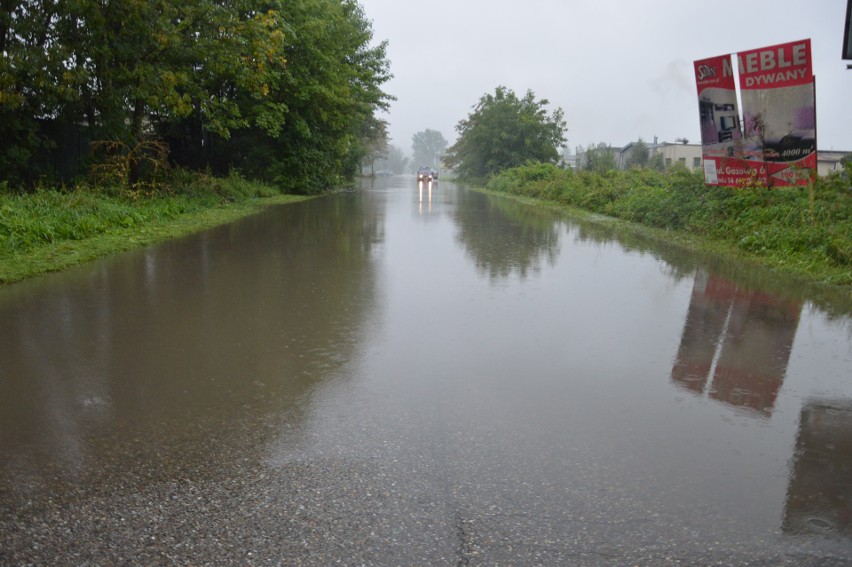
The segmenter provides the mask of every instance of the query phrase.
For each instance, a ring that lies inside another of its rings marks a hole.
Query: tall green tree
[[[78,29],[85,30],[86,58],[81,61],[90,82],[95,87],[94,108],[87,110],[87,115],[94,116],[95,137],[121,142],[130,153],[153,131],[154,126],[172,123],[198,112],[207,129],[227,137],[232,129],[243,126],[248,122],[246,107],[239,105],[235,92],[251,99],[263,99],[275,74],[284,63],[281,25],[274,10],[262,11],[253,10],[243,2],[218,3],[213,0],[112,0],[78,1],[80,12]],[[133,166],[130,173],[131,183],[139,175]],[[131,167],[139,160],[131,159]]]
[[[279,128],[284,118],[271,106],[265,112],[241,105],[236,93],[249,100],[262,101],[284,65],[283,26],[276,10],[263,8],[255,0],[239,0],[227,3],[214,0],[25,0],[18,2],[1,1],[0,34],[4,55],[0,71],[0,112],[3,118],[2,133],[27,131],[28,136],[1,136],[18,163],[0,163],[5,177],[17,167],[31,167],[34,154],[57,143],[44,124],[85,126],[88,138],[113,142],[115,147],[133,148],[153,132],[154,126],[171,123],[197,113],[208,129],[226,138],[232,129],[254,121],[268,128]]]
[[[601,142],[597,144],[590,144],[583,152],[582,163],[581,168],[588,171],[603,173],[617,168],[615,152],[608,144]]]
[[[655,151],[655,153],[649,157],[648,164],[648,168],[658,171],[665,171],[665,164],[663,154]]]
[[[559,150],[565,143],[566,125],[561,107],[547,113],[548,99],[537,99],[531,89],[520,99],[512,90],[500,85],[494,93],[484,95],[469,116],[457,124],[458,139],[448,152],[447,161],[450,166],[454,167],[460,177],[471,179],[485,179],[505,169],[525,164],[530,161],[555,163],[559,157]]]
[[[273,181],[289,193],[313,193],[332,187],[355,174],[368,150],[359,140],[377,113],[388,108],[391,97],[382,91],[381,85],[391,78],[386,52],[387,42],[372,45],[372,28],[361,7],[353,0],[281,0],[277,3],[282,18],[291,32],[285,39],[286,67],[279,80],[270,86],[269,101],[285,106],[283,127],[276,133],[253,127],[242,129],[230,142],[217,140],[219,148],[214,159],[220,169],[223,163],[241,168],[247,174]]]
[[[439,131],[430,129],[425,130],[415,133],[412,138],[412,146],[414,163],[423,166],[437,166],[437,161],[449,144]]]
[[[649,161],[650,155],[649,148],[642,138],[640,137],[637,141],[633,143],[626,165],[629,167],[636,167],[643,168],[647,166]]]
[[[400,148],[392,144],[389,143],[387,155],[385,158],[378,160],[376,165],[377,169],[382,169],[389,170],[396,174],[401,174],[405,172],[409,164],[409,159]]]
[[[389,138],[387,130],[387,122],[371,115],[362,125],[360,134],[355,142],[360,146],[356,151],[363,156],[361,164],[363,169],[369,167],[370,175],[374,177],[376,168],[376,162],[387,157],[389,149]]]
[[[0,174],[3,180],[22,183],[39,175],[44,168],[36,164],[55,144],[43,131],[43,123],[48,120],[60,121],[65,119],[65,106],[76,98],[76,85],[80,79],[66,69],[66,64],[74,55],[62,39],[60,31],[62,22],[62,6],[58,0],[1,0],[0,5],[0,117]]]
[[[148,140],[166,140],[177,165],[223,172],[237,166],[249,175],[277,182],[285,191],[312,192],[331,186],[355,172],[365,155],[374,150],[376,115],[393,99],[380,88],[390,77],[385,42],[374,46],[371,24],[356,0],[19,0],[0,0],[0,178],[21,183],[50,173],[60,138],[56,129],[67,128],[90,139],[107,141],[107,148],[126,153],[130,183],[139,175],[137,148]]]

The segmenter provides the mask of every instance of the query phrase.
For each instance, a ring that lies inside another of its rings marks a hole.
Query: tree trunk
[[[144,112],[144,102],[142,98],[136,98],[132,119],[131,139],[128,143],[129,147],[128,164],[129,168],[128,173],[128,182],[131,187],[137,183],[140,177],[141,155],[139,155],[141,148]]]

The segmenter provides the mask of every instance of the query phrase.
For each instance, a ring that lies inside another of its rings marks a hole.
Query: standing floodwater
[[[361,190],[281,207],[212,231],[0,289],[0,564],[70,564],[495,565],[731,564],[852,565],[852,310],[844,297],[816,296],[747,266],[720,264],[593,223],[562,219],[551,211],[460,189],[447,182],[419,186],[411,176],[364,183]]]

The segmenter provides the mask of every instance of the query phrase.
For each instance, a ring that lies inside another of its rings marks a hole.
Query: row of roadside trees
[[[528,91],[522,96],[503,86],[498,86],[494,92],[483,95],[471,113],[457,124],[458,139],[445,156],[446,165],[454,168],[459,178],[482,182],[505,170],[531,163],[558,163],[565,143],[566,124],[562,108],[558,108],[548,111],[548,99],[537,99],[533,91]],[[618,168],[616,150],[604,143],[593,143],[585,147],[579,146],[577,152],[579,159],[575,167],[581,170],[602,173]],[[651,153],[649,146],[641,138],[633,143],[626,167],[631,168],[650,169],[663,171],[665,167],[662,153]]]
[[[445,159],[446,165],[452,168],[460,178],[479,182],[484,181],[502,171],[531,162],[555,163],[559,157],[559,150],[565,143],[566,122],[561,107],[548,112],[549,100],[537,98],[530,89],[521,98],[512,90],[504,86],[498,86],[493,93],[484,94],[468,116],[456,125],[457,141],[448,149]]]
[[[386,124],[376,116],[393,100],[381,87],[391,77],[385,42],[374,46],[371,26],[357,0],[0,0],[0,180],[8,187],[29,187],[43,182],[68,181],[95,170],[115,177],[111,181],[133,184],[149,179],[167,165],[224,174],[236,168],[249,177],[272,182],[286,191],[302,193],[322,190],[353,174],[376,140],[386,138]]]
[[[409,161],[396,146],[385,145],[377,167],[400,174],[408,167],[428,166],[439,167],[442,163],[454,169],[459,178],[481,182],[505,170],[532,162],[558,163],[565,140],[566,125],[561,107],[548,112],[548,99],[538,99],[531,90],[520,97],[508,87],[498,86],[494,92],[483,95],[468,117],[457,124],[458,139],[451,147],[439,131],[428,129],[415,133],[412,138],[413,159]],[[577,167],[584,170],[602,173],[617,168],[616,151],[604,142],[577,149],[582,158]],[[656,169],[662,171],[664,167],[661,154],[651,155],[647,144],[640,138],[634,145],[627,165],[631,167]],[[371,170],[376,170],[376,164],[370,161]]]
[[[531,90],[521,97],[505,86],[498,86],[493,93],[484,94],[468,117],[460,121],[456,127],[458,138],[451,147],[440,131],[428,129],[415,133],[412,137],[413,160],[409,162],[399,149],[390,145],[379,166],[401,174],[406,167],[426,166],[436,168],[444,165],[454,170],[455,175],[464,180],[482,182],[503,170],[533,162],[555,163],[565,142],[566,125],[561,107],[548,113],[546,99],[538,99]]]
[[[387,171],[397,174],[402,174],[408,170],[423,166],[439,168],[441,159],[448,143],[439,130],[427,129],[419,131],[412,136],[412,146],[413,158],[407,157],[401,149],[396,146],[385,141],[379,152],[367,156],[364,165],[369,168],[370,174],[375,175],[375,171]]]

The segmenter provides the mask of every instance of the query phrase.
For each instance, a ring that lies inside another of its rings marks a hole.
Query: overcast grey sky
[[[568,147],[600,142],[620,146],[637,139],[671,141],[681,136],[700,143],[697,95],[693,71],[693,60],[811,38],[817,94],[818,148],[852,151],[852,73],[841,58],[846,0],[714,0],[701,3],[691,0],[359,0],[372,23],[376,41],[387,40],[393,78],[384,88],[397,98],[388,116],[392,143],[411,156],[411,135],[428,128],[440,131],[451,144],[456,138],[455,124],[467,116],[480,97],[503,84],[521,96],[528,89],[566,112]]]

